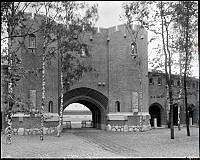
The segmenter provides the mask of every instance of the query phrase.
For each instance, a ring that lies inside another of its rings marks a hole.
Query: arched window
[[[118,101],[114,102],[116,103],[116,108],[117,112],[120,112],[120,102]]]
[[[190,82],[188,80],[186,83],[187,88],[190,88]]]
[[[51,113],[53,113],[53,101],[49,101],[48,111]]]
[[[160,77],[158,77],[158,85],[162,85],[162,78]]]
[[[81,57],[88,57],[89,56],[88,51],[87,45],[85,44],[84,43],[81,47],[81,54],[80,52]]]
[[[177,81],[177,86],[180,86],[180,80]]]
[[[30,34],[29,37],[29,48],[36,48],[36,36],[34,34]]]
[[[192,86],[194,89],[195,87],[195,83],[193,81]]]
[[[153,78],[150,78],[149,80],[149,84],[152,84],[153,86],[154,82]]]
[[[171,80],[171,86],[174,86],[174,80]]]
[[[135,42],[132,42],[131,45],[131,57],[132,55],[135,59],[137,55],[137,47]]]

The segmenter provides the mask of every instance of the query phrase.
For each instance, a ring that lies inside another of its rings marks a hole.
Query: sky
[[[120,21],[119,14],[122,13],[122,8],[121,6],[123,2],[127,2],[125,1],[86,1],[86,3],[91,4],[98,4],[98,9],[99,19],[96,24],[97,27],[100,27],[105,28],[110,27],[124,23],[122,22],[124,21]]]
[[[67,112],[69,110],[86,110],[90,111],[88,108],[81,104],[77,103],[73,103],[69,105],[65,108],[65,110],[63,111]]]

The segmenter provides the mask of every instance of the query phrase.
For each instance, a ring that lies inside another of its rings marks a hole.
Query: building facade
[[[88,53],[80,55],[79,59],[83,62],[92,66],[95,70],[90,72],[84,73],[81,79],[71,84],[69,90],[64,93],[64,106],[63,110],[69,105],[73,103],[80,103],[89,108],[92,113],[92,119],[94,127],[102,129],[106,129],[106,125],[139,125],[142,119],[146,125],[154,126],[153,119],[157,119],[157,126],[167,125],[168,121],[168,111],[166,99],[166,89],[163,74],[158,74],[151,72],[148,73],[148,53],[147,32],[143,29],[139,30],[137,26],[131,26],[137,36],[136,41],[125,24],[108,28],[96,28],[96,33],[86,33],[83,37],[83,41],[88,47]],[[18,53],[22,61],[21,65],[29,71],[26,75],[18,84],[15,88],[15,94],[23,100],[30,100],[32,109],[41,110],[42,84],[42,73],[40,69],[42,65],[42,60],[41,53],[43,45],[43,39],[39,31],[24,38],[17,38],[23,44]],[[50,66],[46,64],[45,77],[46,84],[45,87],[45,113],[54,113],[58,117],[60,110],[60,62],[58,54],[51,60]],[[188,96],[190,106],[194,106],[192,117],[192,123],[197,123],[198,119],[198,108],[199,104],[198,100],[197,80],[195,80],[195,88],[191,88],[191,95]],[[36,30],[40,23],[41,17],[36,15],[33,19],[30,14],[27,21],[27,26],[33,24],[32,30]],[[38,70],[38,76],[30,72],[32,70]],[[158,77],[161,77],[161,83],[157,84]],[[181,110],[181,116],[184,116],[184,110]],[[184,123],[184,117],[181,117],[181,123]],[[52,46],[57,48],[57,41]],[[148,83],[153,79],[154,82]]]
[[[87,55],[80,55],[80,60],[85,63],[90,65],[95,71],[84,73],[80,80],[70,85],[70,89],[64,93],[64,110],[70,103],[81,103],[90,109],[92,113],[94,123],[97,128],[105,129],[108,123],[119,123],[116,121],[127,121],[129,116],[131,122],[133,119],[133,112],[136,118],[143,116],[149,122],[148,111],[148,82],[147,33],[144,29],[139,30],[137,26],[129,26],[138,34],[138,38],[136,40],[132,39],[133,35],[130,35],[127,25],[120,25],[108,28],[96,28],[96,33],[87,33],[83,35],[83,42],[89,47]],[[43,40],[39,31],[24,38],[18,38],[19,41],[24,44],[19,50],[18,53],[22,61],[21,65],[25,68],[31,70],[38,70],[40,76],[36,76],[30,72],[28,76],[20,80],[20,84],[15,87],[15,93],[22,99],[29,99],[32,105],[32,108],[40,110],[41,106],[42,89],[41,72],[42,60],[41,55]],[[59,113],[60,105],[60,67],[58,55],[56,55],[51,61],[51,65],[46,64],[45,79],[46,83],[45,88],[45,112]],[[36,15],[33,19],[30,14],[30,18],[27,19],[27,26],[32,25],[33,26],[32,30],[36,30],[40,23],[41,17]],[[52,46],[57,47],[57,41]]]
[[[168,103],[169,105],[167,98],[167,91],[165,75],[164,73],[149,72],[149,112],[151,116],[151,121],[150,119],[151,126],[154,126],[154,118],[158,119],[157,120],[157,126],[159,127],[164,126],[168,126],[169,122],[169,113],[170,109]],[[190,121],[190,125],[194,125],[198,123],[199,123],[199,97],[198,99],[199,93],[199,80],[195,78],[191,77],[187,78],[187,93],[189,113]],[[174,117],[174,125],[177,126],[178,124],[178,115],[180,115],[180,124],[184,125],[186,120],[185,113],[184,97],[183,90],[181,98],[181,100],[179,96],[180,87],[181,83],[180,82],[180,76],[176,75],[172,75],[172,79],[173,99],[174,107],[173,111]],[[178,108],[178,104],[180,104],[180,111]],[[182,79],[183,81],[183,76]]]

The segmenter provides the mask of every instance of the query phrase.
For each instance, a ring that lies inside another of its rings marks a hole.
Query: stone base
[[[148,113],[144,112],[140,113],[135,113],[131,115],[130,113],[118,113],[114,114],[114,113],[108,115],[108,119],[106,129],[107,131],[122,132],[137,132],[142,131],[140,132],[146,131],[151,129],[150,122],[149,124],[150,115]]]

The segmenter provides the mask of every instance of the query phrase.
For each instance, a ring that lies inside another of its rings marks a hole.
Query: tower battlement
[[[129,31],[134,30],[132,31],[136,31],[140,28],[139,27],[138,25],[130,24],[131,25],[124,24],[120,24],[122,25],[118,25],[106,28],[99,27],[95,27],[95,34],[105,34],[103,35],[107,34],[107,36],[114,34],[118,32],[119,34],[120,32],[125,36],[127,36],[127,33],[132,33]],[[142,30],[142,34],[143,34],[147,35],[147,31],[143,29]]]

